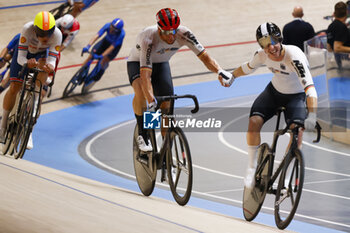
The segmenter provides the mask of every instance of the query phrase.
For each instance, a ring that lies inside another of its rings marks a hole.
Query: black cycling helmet
[[[269,22],[265,22],[267,23],[262,24],[257,28],[256,33],[256,37],[257,41],[262,48],[266,48],[269,44],[275,45],[273,44],[281,43],[283,39],[281,31],[277,25],[273,23]]]

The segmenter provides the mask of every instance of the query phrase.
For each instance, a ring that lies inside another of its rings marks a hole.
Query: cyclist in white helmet
[[[232,78],[229,79],[219,76],[219,80],[223,86],[227,87],[231,85],[235,78],[252,73],[258,67],[265,65],[271,70],[274,75],[271,81],[265,89],[257,98],[254,102],[251,108],[247,136],[248,152],[249,160],[245,182],[245,187],[252,188],[254,185],[254,175],[257,163],[257,148],[261,142],[260,131],[264,123],[276,114],[278,107],[286,107],[285,116],[287,123],[298,124],[303,124],[307,130],[313,130],[316,124],[317,94],[309,68],[309,64],[305,55],[299,47],[292,45],[286,45],[282,44],[282,35],[278,26],[273,23],[268,22],[259,26],[256,32],[256,38],[261,48],[255,52],[253,58],[236,69],[232,73]],[[303,134],[301,129],[300,134]],[[302,135],[299,135],[300,140]],[[306,105],[308,112],[306,111]]]
[[[61,31],[63,37],[62,40],[62,44],[60,48],[60,52],[62,52],[73,40],[78,33],[80,29],[80,25],[77,19],[75,19],[71,14],[67,14],[56,20],[56,25]]]

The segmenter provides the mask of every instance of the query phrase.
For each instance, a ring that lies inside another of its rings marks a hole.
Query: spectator
[[[293,11],[292,14],[294,18],[294,20],[285,25],[283,29],[283,44],[292,45],[298,46],[303,52],[304,50],[304,41],[308,40],[315,36],[315,32],[313,26],[309,23],[302,20],[303,15],[303,10],[301,6],[296,6]]]
[[[340,1],[341,2],[336,3],[334,7],[334,20],[329,26],[327,30],[327,47],[328,51],[336,53],[350,53],[350,33],[345,23],[345,22],[347,18],[347,6],[344,2]]]

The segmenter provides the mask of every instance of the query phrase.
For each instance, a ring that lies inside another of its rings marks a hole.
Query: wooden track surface
[[[216,214],[199,211],[191,207],[179,207],[175,203],[153,198],[145,198],[140,194],[131,193],[127,191],[44,167],[23,160],[17,161],[0,156],[0,232],[150,232],[184,232],[191,231],[173,224],[155,219],[151,215],[164,216],[168,221],[181,222],[185,225],[207,232],[266,232],[277,231],[276,228],[263,227],[255,223],[249,224],[242,220],[237,220]],[[83,103],[132,93],[132,89],[127,85],[126,60],[112,61],[103,78],[94,87],[91,94],[60,100],[63,89],[69,80],[79,67],[64,68],[82,63],[84,59],[80,56],[81,50],[95,33],[107,22],[119,17],[125,21],[126,36],[118,57],[127,57],[135,41],[136,36],[142,28],[155,24],[155,14],[160,8],[169,7],[177,9],[181,17],[182,24],[190,28],[204,46],[211,46],[254,41],[256,28],[263,22],[272,21],[281,27],[292,19],[291,11],[295,5],[302,5],[305,13],[304,19],[312,24],[316,31],[325,29],[330,22],[323,20],[323,16],[332,14],[334,4],[339,0],[294,0],[290,1],[280,0],[257,1],[253,0],[193,0],[189,1],[167,0],[101,0],[78,17],[81,30],[71,45],[63,52],[51,99],[57,100],[43,105],[42,113],[48,112]],[[41,10],[50,10],[59,4],[48,4],[44,5],[5,9],[0,9],[0,27],[2,32],[0,38],[0,48],[5,47],[14,35],[20,31],[25,23],[34,19],[35,14]],[[250,43],[222,47],[208,48],[208,52],[216,59],[223,68],[228,69],[236,67],[249,59],[258,47],[257,43]],[[178,76],[208,71],[192,52],[180,52],[171,59],[172,75]],[[217,79],[217,74],[206,74],[173,80],[176,85]],[[45,2],[45,0],[16,0],[8,1],[0,0],[0,7]],[[259,72],[267,72],[261,68]],[[81,90],[78,86],[76,93]],[[3,93],[0,98],[2,104]]]
[[[171,1],[157,0],[142,1],[138,0],[101,0],[92,7],[81,14],[78,18],[81,26],[81,30],[72,43],[63,53],[59,67],[63,68],[58,71],[51,99],[60,98],[66,84],[79,67],[67,68],[64,67],[81,64],[85,58],[80,56],[81,50],[95,33],[107,22],[119,17],[125,21],[126,36],[118,57],[127,57],[132,47],[135,43],[136,36],[144,27],[155,24],[155,14],[160,8],[169,7],[177,9],[181,17],[181,23],[191,29],[201,43],[205,46],[211,46],[254,41],[256,27],[266,21],[272,21],[282,28],[284,24],[292,20],[291,12],[295,5],[302,5],[304,9],[304,19],[312,24],[316,31],[325,29],[330,22],[323,20],[323,16],[332,14],[335,0],[284,1],[280,0],[262,1],[248,0],[244,1],[212,0]],[[132,93],[132,89],[129,87],[117,88],[112,87],[129,84],[126,69],[126,60],[120,60],[112,62],[101,80],[93,87],[92,91],[107,88],[112,89],[95,92],[86,96],[70,98],[66,100],[44,105],[43,113],[81,103]],[[50,10],[59,4],[47,4],[42,5],[0,10],[0,27],[3,33],[0,38],[0,48],[6,46],[13,36],[20,31],[25,23],[32,20],[39,10]],[[249,59],[258,47],[256,43],[208,48],[208,52],[216,59],[223,68],[228,69],[236,67]],[[208,71],[192,52],[180,52],[171,59],[172,75],[177,76],[198,73]],[[214,80],[218,77],[213,73],[205,75],[197,75],[187,78],[174,80],[175,85],[178,85],[209,80]],[[43,2],[45,0],[17,0],[15,1],[0,2],[0,7]],[[266,72],[267,70],[261,68],[258,72]],[[78,87],[75,93],[80,93],[80,87]]]

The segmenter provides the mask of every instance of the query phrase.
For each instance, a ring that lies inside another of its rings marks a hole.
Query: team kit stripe
[[[18,49],[21,50],[28,50],[28,46],[18,46]]]
[[[303,91],[307,92],[310,88],[314,88],[314,86],[315,85],[311,84],[309,85],[303,89],[305,90]]]
[[[57,53],[49,52],[49,56],[56,57],[56,58],[60,55]]]
[[[139,70],[147,70],[152,71],[152,68],[144,66],[143,66],[139,68],[141,69]]]

